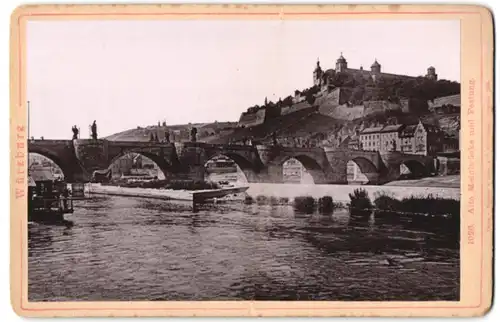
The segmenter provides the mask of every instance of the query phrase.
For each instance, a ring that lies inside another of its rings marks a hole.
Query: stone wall
[[[293,104],[292,106],[288,106],[281,108],[281,115],[285,115],[297,112],[298,111],[312,107],[311,106],[308,102],[304,101],[302,102],[297,104]]]
[[[243,126],[248,127],[255,126],[261,124],[263,124],[265,120],[266,113],[265,109],[260,109],[254,113],[250,113],[246,112],[241,114],[240,119],[238,123],[238,126]]]

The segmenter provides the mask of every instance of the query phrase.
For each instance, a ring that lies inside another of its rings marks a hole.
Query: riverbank
[[[282,198],[288,198],[292,201],[295,197],[306,196],[310,196],[317,199],[326,196],[331,196],[335,202],[350,202],[349,194],[358,188],[362,188],[368,192],[368,196],[372,199],[376,198],[377,194],[384,193],[398,199],[414,196],[420,196],[425,197],[432,194],[435,197],[448,198],[460,200],[460,188],[422,187],[410,186],[402,188],[397,186],[343,185],[326,185],[304,184],[275,184],[260,183],[256,184],[250,184],[246,194],[255,199],[261,195],[269,197]]]
[[[460,175],[449,175],[447,176],[441,176],[424,178],[420,179],[410,180],[400,180],[387,183],[385,186],[394,186],[415,187],[420,186],[429,187],[452,188],[460,188],[460,183],[461,179]]]
[[[295,197],[306,196],[310,196],[317,199],[326,196],[331,196],[335,202],[350,202],[349,193],[352,193],[356,188],[361,188],[367,191],[370,198],[375,199],[379,193],[384,193],[398,199],[414,196],[415,197],[426,197],[429,195],[436,197],[460,200],[460,188],[455,188],[408,186],[403,187],[387,185],[382,186],[358,185],[326,185],[304,184],[280,184],[257,183],[253,184],[248,184],[249,188],[245,193],[254,199],[261,196],[280,198],[287,198],[292,201]],[[90,194],[148,198],[168,200],[178,200],[193,201],[193,191],[179,190],[171,190],[144,188],[126,188],[115,186],[105,186],[98,184],[90,184],[87,189]]]

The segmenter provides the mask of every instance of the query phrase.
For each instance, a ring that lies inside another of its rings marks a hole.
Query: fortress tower
[[[427,69],[427,72],[426,77],[429,79],[436,81],[438,79],[438,75],[436,73],[435,67],[431,66]]]
[[[343,57],[342,52],[339,58],[338,58],[336,63],[336,67],[335,71],[338,72],[345,72],[347,69],[347,62],[345,58]]]
[[[371,66],[371,72],[375,74],[380,74],[381,72],[381,66],[375,58],[375,61],[374,62]]]

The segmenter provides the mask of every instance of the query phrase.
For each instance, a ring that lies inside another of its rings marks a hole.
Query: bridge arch
[[[399,166],[400,174],[399,178],[402,179],[409,179],[420,178],[428,175],[430,173],[429,172],[425,164],[418,160],[410,159],[409,160],[405,160],[401,162]]]
[[[323,168],[321,166],[315,159],[307,155],[303,154],[297,154],[288,156],[282,159],[279,163],[282,169],[283,180],[287,180],[287,177],[295,175],[296,171],[299,171],[300,179],[300,183],[315,184],[323,183],[325,181],[326,175]],[[289,167],[290,163],[294,160],[298,161],[302,167],[302,168],[295,170],[295,164],[292,163],[292,167]]]
[[[74,177],[74,172],[70,165],[63,161],[57,154],[52,152],[49,150],[42,148],[37,148],[35,149],[29,149],[28,154],[28,158],[29,160],[29,156],[38,155],[42,156],[47,159],[54,163],[61,171],[63,175],[65,180],[69,182],[73,181]],[[28,159],[28,166],[31,164]]]
[[[140,150],[123,150],[118,154],[111,159],[108,165],[107,170],[111,169],[113,172],[114,168],[118,171],[118,167],[126,168],[132,168],[134,163],[134,158],[137,156],[141,156],[146,158],[150,160],[157,166],[161,173],[157,174],[158,179],[162,179],[167,178],[169,174],[173,171],[172,166],[165,158],[156,154],[142,151]],[[120,160],[125,158],[127,164],[120,165]],[[132,158],[126,159],[128,155]],[[148,160],[142,160],[143,162]],[[150,164],[147,161],[146,164]]]
[[[247,183],[256,181],[255,178],[257,174],[251,161],[237,153],[235,153],[220,151],[222,152],[215,152],[208,154],[204,165],[205,169],[206,179],[214,181],[235,181]],[[231,165],[231,161],[235,166]]]
[[[377,184],[379,179],[379,174],[377,169],[373,162],[368,159],[364,157],[356,157],[349,160],[346,165],[347,182],[354,184]]]

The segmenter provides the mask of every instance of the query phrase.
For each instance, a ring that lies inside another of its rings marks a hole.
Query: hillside
[[[379,77],[374,81],[371,77],[354,77],[349,74],[338,72],[322,87],[315,85],[302,91],[295,90],[295,97],[289,96],[275,103],[265,99],[262,106],[256,105],[247,109],[241,116],[239,122],[221,122],[175,125],[158,124],[157,126],[139,127],[108,136],[108,140],[135,141],[149,141],[153,138],[163,141],[167,132],[171,142],[190,141],[190,131],[194,126],[198,129],[197,140],[210,143],[227,143],[249,141],[267,143],[272,142],[275,135],[279,142],[303,145],[330,144],[337,145],[346,138],[354,136],[357,131],[366,127],[391,123],[414,124],[421,120],[438,126],[451,137],[457,137],[460,125],[460,115],[449,111],[439,114],[433,112],[441,106],[449,106],[450,95],[454,96],[453,105],[459,104],[460,83],[443,80],[437,81],[423,77],[412,78],[396,77],[387,78]],[[429,110],[429,99],[433,108]]]
[[[166,131],[170,132],[170,141],[177,142],[188,141],[190,137],[189,131],[193,126],[198,128],[198,141],[217,144],[225,144],[233,142],[240,142],[250,138],[253,142],[272,143],[274,132],[280,144],[310,144],[329,145],[337,146],[339,141],[356,134],[356,130],[375,125],[389,123],[416,124],[420,118],[423,122],[439,126],[448,136],[457,137],[460,127],[460,114],[430,114],[419,116],[401,112],[393,113],[374,113],[369,115],[348,120],[331,117],[320,114],[316,106],[274,118],[265,123],[250,127],[237,127],[237,122],[227,122],[185,125],[140,127],[121,132],[106,138],[110,140],[129,141],[149,141],[151,133],[155,133],[160,141],[164,140]]]
[[[248,138],[263,142],[272,142],[272,136],[274,132],[278,138],[282,138],[290,136],[308,136],[312,133],[320,131],[328,131],[342,123],[341,121],[319,114],[316,107],[303,109],[291,114],[287,114],[273,119],[265,123],[253,127],[237,128],[230,132],[224,134],[207,137],[204,141],[211,143],[226,143],[238,141]]]
[[[151,137],[151,134],[158,136],[158,140],[163,141],[165,138],[165,133],[168,132],[170,136],[170,141],[180,141],[189,140],[191,128],[195,127],[198,129],[198,133],[197,137],[200,139],[211,136],[222,134],[229,131],[230,132],[237,126],[237,122],[214,122],[212,123],[195,123],[191,124],[169,125],[162,124],[143,127],[138,126],[137,128],[131,129],[108,136],[106,139],[113,141],[150,141]]]

